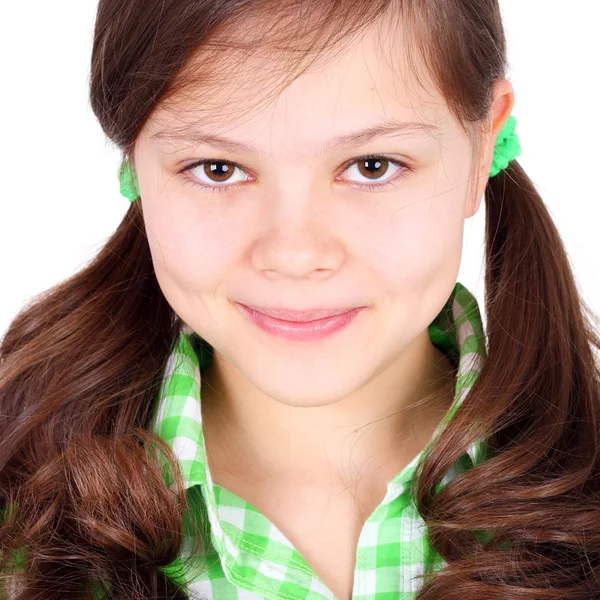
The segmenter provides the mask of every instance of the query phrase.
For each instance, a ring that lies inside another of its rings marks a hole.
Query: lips
[[[338,308],[335,315],[317,319],[301,321],[292,321],[279,319],[255,310],[243,304],[235,303],[237,309],[241,311],[248,319],[264,332],[275,337],[286,339],[292,341],[305,342],[321,340],[334,334],[346,328],[357,319],[359,314],[367,310],[366,306],[354,308],[340,314]],[[308,314],[312,317],[316,314],[323,314],[323,310],[332,313],[331,309],[321,309]],[[298,313],[297,311],[291,311],[295,315],[301,314],[302,319],[307,317],[307,312]],[[290,310],[285,309],[286,313],[289,319]]]
[[[255,311],[279,320],[300,323],[313,321],[344,314],[361,307],[352,306],[354,307],[332,308],[334,309],[321,308],[302,311],[280,308],[271,308],[248,305],[242,305]]]

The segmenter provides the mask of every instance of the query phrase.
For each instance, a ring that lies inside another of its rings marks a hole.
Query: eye
[[[345,169],[342,173],[350,173],[359,178],[352,181],[363,184],[374,183],[378,185],[384,185],[388,182],[395,179],[395,175],[400,171],[405,170],[410,170],[408,166],[404,163],[390,158],[386,156],[374,155],[354,159]],[[349,180],[344,178],[345,181]]]
[[[188,171],[192,173],[196,179],[209,186],[219,186],[219,184],[225,184],[229,185],[241,182],[246,180],[245,173],[241,167],[235,163],[229,161],[217,160],[206,160],[194,162],[183,170]]]

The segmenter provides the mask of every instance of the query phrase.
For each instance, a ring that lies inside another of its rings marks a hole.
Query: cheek
[[[406,289],[418,285],[419,281],[428,282],[442,271],[457,271],[462,254],[464,197],[460,194],[446,193],[424,201],[407,205],[401,209],[390,212],[386,218],[376,220],[369,225],[370,231],[361,227],[361,234],[363,238],[361,254],[368,259],[370,269],[379,275],[383,286],[389,290]]]
[[[153,262],[158,278],[167,285],[175,285],[182,289],[195,290],[212,289],[222,280],[239,251],[238,246],[240,237],[235,235],[235,226],[223,227],[210,220],[182,214],[172,210],[161,210],[153,207],[149,210],[144,207],[144,215]]]

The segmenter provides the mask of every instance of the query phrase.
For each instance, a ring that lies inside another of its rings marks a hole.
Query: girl
[[[600,346],[590,312],[579,296],[560,237],[538,193],[518,163],[512,86],[506,78],[506,47],[497,0],[331,2],[272,0],[100,0],[92,55],[91,102],[105,133],[122,149],[121,190],[132,202],[122,224],[90,265],[22,310],[2,341],[0,379],[1,568],[6,595],[19,599],[126,598],[311,599],[600,599],[599,369],[592,352]],[[486,198],[486,333],[474,295],[457,281],[464,224]]]

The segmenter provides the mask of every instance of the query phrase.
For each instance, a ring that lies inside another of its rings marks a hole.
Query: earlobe
[[[465,219],[473,217],[479,209],[489,180],[489,176],[494,154],[494,144],[497,136],[491,132],[485,132],[481,139],[484,146],[477,176],[474,194],[469,198],[466,209]]]
[[[478,191],[476,196],[470,198],[467,203],[467,209],[465,215],[465,219],[473,218],[478,211],[481,205],[484,196],[484,192],[480,194]]]

